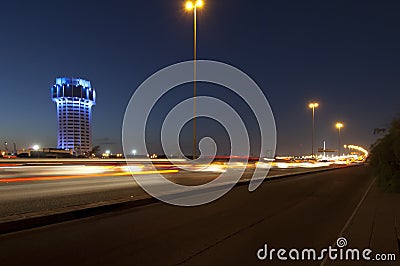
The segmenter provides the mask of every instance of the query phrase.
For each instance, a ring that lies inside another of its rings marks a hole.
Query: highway
[[[352,167],[298,176],[265,182],[254,192],[249,193],[246,186],[239,186],[217,201],[197,207],[179,207],[158,203],[43,227],[0,236],[0,260],[3,265],[177,265],[183,264],[198,265],[260,265],[256,252],[267,243],[269,247],[300,248],[312,247],[318,249],[329,246],[335,241],[370,186],[373,179],[367,166]],[[308,261],[301,265],[318,265],[322,262]],[[272,263],[264,260],[265,265]],[[273,261],[274,265],[280,263]]]
[[[0,161],[0,221],[15,220],[29,216],[35,215],[39,212],[61,212],[67,208],[83,208],[87,206],[103,205],[112,202],[127,201],[149,197],[147,193],[142,190],[134,180],[130,172],[126,167],[124,160],[101,160],[97,161],[89,160],[69,160],[65,161],[55,160],[23,160],[19,161],[10,160],[8,161]],[[204,184],[218,177],[221,171],[220,164],[207,171],[188,172],[179,170],[175,167],[161,160],[155,162],[160,173],[173,182],[185,185],[193,185]],[[300,168],[275,168],[270,171],[269,176],[273,176],[292,173],[308,171],[314,169]],[[138,162],[134,164],[140,174],[146,174],[146,178],[151,180],[153,171],[149,171],[148,165]],[[250,178],[252,173],[251,169],[244,174],[243,179]]]

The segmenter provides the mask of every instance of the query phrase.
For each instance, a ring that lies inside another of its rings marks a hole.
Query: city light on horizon
[[[362,147],[355,145],[344,145],[347,146],[348,149],[353,149],[361,152],[365,154],[363,155],[366,157],[368,157],[369,153],[367,150]]]

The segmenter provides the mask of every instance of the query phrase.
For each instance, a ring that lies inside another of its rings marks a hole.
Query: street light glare
[[[38,151],[40,147],[38,146],[40,145],[33,145],[32,149],[33,147],[33,150]]]
[[[336,123],[336,128],[340,129],[341,128],[344,126],[343,123],[339,122]]]
[[[203,7],[204,3],[202,0],[197,0],[196,3],[196,7],[199,8]]]
[[[191,1],[187,1],[185,6],[186,10],[191,11],[194,7],[193,2]]]
[[[309,106],[309,108],[316,108],[320,105],[317,103],[310,103]]]
[[[202,8],[204,5],[204,1],[200,0],[198,0],[194,3],[191,1],[187,1],[185,5],[185,9],[189,11],[194,10],[192,9]]]

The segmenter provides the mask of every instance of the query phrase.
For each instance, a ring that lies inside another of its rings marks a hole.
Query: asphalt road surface
[[[197,207],[178,207],[160,203],[145,206],[62,223],[0,236],[0,261],[2,265],[178,265],[182,264],[193,265],[255,265],[264,264],[275,265],[279,261],[258,261],[256,252],[266,244],[271,248],[311,248],[319,249],[330,246],[335,241],[373,180],[369,172],[368,166],[358,166],[265,182],[254,192],[249,192],[245,186],[236,187],[222,198],[212,203]],[[322,262],[308,261],[302,265],[318,265]]]
[[[106,204],[110,202],[133,200],[148,197],[147,193],[141,189],[132,177],[130,172],[121,163],[117,163],[97,165],[91,162],[81,162],[76,160],[62,164],[53,161],[13,166],[0,167],[0,221],[14,220],[33,215],[38,212],[55,211],[62,211],[67,208],[75,208]],[[159,164],[159,171],[167,178],[173,182],[185,185],[196,185],[206,183],[218,177],[220,173],[211,171],[205,172],[192,172],[178,171],[168,165]],[[307,171],[316,169],[291,168],[287,169],[272,169],[268,175],[272,176]],[[247,171],[243,178],[251,178],[251,171]],[[145,176],[151,181],[151,172]]]

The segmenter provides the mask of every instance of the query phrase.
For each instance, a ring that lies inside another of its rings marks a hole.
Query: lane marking
[[[347,229],[364,201],[368,193],[372,187],[376,180],[376,177],[375,177],[370,184],[365,192],[363,196],[358,203],[356,207],[353,211],[351,216],[349,218],[340,232],[336,238],[337,239],[343,236],[343,234]],[[320,266],[324,266],[328,259],[328,256],[325,256],[324,260],[321,262]],[[332,247],[336,247],[336,239],[331,245]],[[330,265],[332,262],[329,263],[329,264]]]

